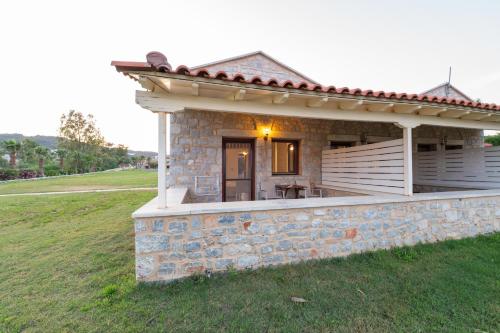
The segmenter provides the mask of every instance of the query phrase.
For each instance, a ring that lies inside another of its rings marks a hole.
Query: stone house
[[[489,232],[499,229],[500,149],[483,147],[483,129],[500,129],[500,106],[474,102],[452,86],[438,87],[421,95],[324,86],[262,52],[255,52],[195,67],[179,66],[174,70],[162,53],[150,52],[146,62],[112,61],[117,70],[138,82],[143,89],[136,92],[136,103],[158,115],[159,160],[158,197],[133,214],[136,221],[136,261],[137,279],[144,281],[170,280],[205,270],[218,271],[231,266],[242,268],[284,263],[307,259],[344,255],[355,252]],[[167,134],[167,114],[169,118],[170,164],[168,177],[165,165]],[[440,96],[444,88],[448,97]]]
[[[457,88],[449,83],[443,83],[433,88],[423,92],[422,94],[441,97],[452,98],[472,102],[473,100],[462,92]]]

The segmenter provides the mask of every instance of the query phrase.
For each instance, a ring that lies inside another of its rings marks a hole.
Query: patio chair
[[[259,199],[262,200],[268,200],[281,199],[285,199],[284,194],[284,192],[280,190],[275,188],[274,191],[274,193],[270,193],[266,190],[262,188],[261,184],[259,182]]]
[[[316,197],[321,198],[323,197],[323,192],[321,188],[317,188],[314,183],[309,183],[306,189],[302,190],[303,194],[299,197],[304,198],[312,198]]]

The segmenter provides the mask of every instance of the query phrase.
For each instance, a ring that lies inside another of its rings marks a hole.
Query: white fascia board
[[[347,110],[342,110],[335,108],[311,108],[306,106],[266,103],[250,101],[232,101],[225,99],[187,95],[165,94],[142,91],[136,91],[136,102],[144,108],[156,112],[176,112],[188,109],[219,112],[229,112],[249,114],[320,119],[352,121],[380,122],[401,124],[405,127],[415,127],[421,125],[426,125],[478,129],[500,130],[500,123],[483,121],[478,121],[430,116],[422,116],[410,114],[388,113],[375,113],[367,111]]]

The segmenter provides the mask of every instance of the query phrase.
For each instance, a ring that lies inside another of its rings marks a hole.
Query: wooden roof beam
[[[247,91],[244,89],[239,89],[234,92],[234,93],[229,95],[228,98],[229,100],[240,101],[244,100]]]
[[[350,100],[348,101],[340,101],[338,105],[341,110],[357,110],[361,108],[365,103],[365,101],[361,100]]]
[[[459,110],[453,109],[451,110],[447,110],[439,114],[440,117],[449,118],[459,118],[463,116],[467,115],[471,112],[467,110]]]
[[[376,103],[372,104],[368,104],[367,109],[368,111],[375,112],[391,112],[394,105],[393,103]]]
[[[418,112],[424,108],[420,105],[414,105],[408,104],[406,105],[395,105],[394,107],[394,111],[395,113],[404,114],[413,114]]]
[[[282,104],[286,102],[289,99],[290,95],[289,93],[285,93],[281,94],[273,96],[272,101],[275,104]]]
[[[447,108],[441,108],[430,107],[426,108],[423,108],[418,111],[419,116],[420,115],[429,116],[436,116],[448,110]]]
[[[156,85],[153,81],[148,78],[142,77],[137,78],[137,79],[142,88],[143,88],[150,91],[154,91],[155,85]]]
[[[192,89],[191,94],[194,96],[199,96],[199,84],[195,82],[193,83],[192,83],[191,87]]]
[[[306,105],[309,107],[320,107],[327,103],[329,99],[327,98],[329,97],[319,97],[321,98],[310,99],[308,100]]]
[[[170,93],[172,89],[172,80],[163,78],[159,78],[159,79],[154,81],[156,85],[160,87],[163,91]]]
[[[476,112],[472,112],[468,114],[460,117],[460,119],[469,120],[485,120],[495,114],[492,113]]]
[[[499,122],[500,120],[500,114],[491,114],[491,116],[485,118],[481,121],[494,122]]]

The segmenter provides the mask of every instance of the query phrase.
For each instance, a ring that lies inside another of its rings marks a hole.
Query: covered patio
[[[257,163],[251,185],[248,193],[234,200],[258,200],[258,191],[273,192],[276,185],[301,183],[323,188],[326,196],[336,196],[343,193],[375,195],[385,193],[412,196],[416,184],[418,192],[431,191],[440,191],[447,188],[459,189],[466,188],[473,189],[496,188],[496,181],[485,183],[494,179],[496,168],[466,168],[466,180],[471,177],[482,178],[484,183],[450,183],[446,181],[453,172],[435,174],[435,178],[429,178],[429,166],[425,166],[425,156],[435,159],[444,154],[458,156],[470,161],[479,158],[490,166],[494,165],[496,149],[482,149],[482,129],[500,129],[500,117],[496,112],[462,105],[451,105],[412,98],[408,100],[373,97],[374,93],[331,94],[316,90],[289,89],[257,84],[244,84],[196,76],[189,79],[174,79],[179,74],[169,73],[148,74],[149,82],[156,82],[159,87],[169,87],[168,91],[153,86],[152,91],[136,91],[136,100],[139,105],[158,114],[159,122],[159,142],[160,162],[165,153],[167,113],[171,115],[171,160],[170,178],[159,172],[159,206],[168,207],[167,187],[188,187],[191,202],[212,202],[229,201],[224,196],[224,140],[234,139],[238,142],[250,140],[255,147],[252,163]],[[273,173],[274,154],[273,143],[278,142],[297,142],[298,153],[295,173]],[[461,147],[448,152],[441,142],[451,135],[433,136],[424,133],[436,128],[442,128],[450,133],[467,132],[468,145],[462,139],[454,148]],[[354,123],[352,132],[341,134],[335,131],[335,124],[345,127]],[[430,142],[444,150],[419,152],[420,145],[428,147]],[[384,135],[369,135],[370,127],[380,127]],[[292,130],[275,124],[297,122]],[[331,144],[349,144],[339,150]],[[205,137],[197,132],[211,132]],[[252,123],[248,128],[244,123]]]
[[[483,149],[483,129],[500,130],[500,109],[495,105],[426,96],[378,92],[267,80],[256,78],[248,81],[242,76],[230,76],[222,72],[212,76],[202,69],[191,70],[183,65],[174,71],[162,55],[155,54],[148,63],[112,62],[117,70],[134,79],[145,89],[136,91],[136,103],[158,115],[159,168],[158,177],[158,197],[134,213],[136,232],[136,278],[146,281],[171,280],[197,272],[224,270],[233,266],[239,269],[292,262],[313,258],[340,256],[362,251],[468,236],[499,230],[500,204],[500,149]],[[272,200],[259,200],[276,197],[276,187],[301,183],[306,190],[321,189],[321,197],[309,197],[299,200],[288,198]],[[170,135],[170,170],[167,176],[166,157],[167,135]]]

